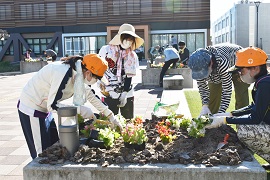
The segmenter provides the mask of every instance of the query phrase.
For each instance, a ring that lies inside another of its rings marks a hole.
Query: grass
[[[198,117],[200,113],[202,105],[201,99],[198,90],[187,90],[189,91],[184,91],[187,102],[191,113],[192,117]],[[227,110],[227,112],[233,111],[235,108],[234,109],[235,103],[235,97],[234,99],[235,94],[233,90],[232,94],[230,104]],[[267,162],[262,158],[256,154],[254,154],[254,158],[261,164],[267,164]],[[270,180],[270,171],[267,171],[267,180]],[[249,92],[249,99],[250,103],[252,101],[251,96],[251,89]],[[236,126],[235,125],[231,125],[234,130],[236,130]]]
[[[21,71],[20,70],[20,65],[19,63],[13,64],[12,64],[8,61],[1,61],[0,64],[0,73],[7,72]]]

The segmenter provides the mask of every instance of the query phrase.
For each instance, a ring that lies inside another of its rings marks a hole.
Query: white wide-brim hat
[[[135,28],[130,24],[124,24],[122,25],[121,25],[117,34],[109,43],[111,45],[120,45],[121,43],[121,42],[120,36],[123,34],[128,34],[134,37],[135,37],[135,42],[132,46],[131,49],[133,50],[139,48],[144,42],[144,40],[135,33]]]

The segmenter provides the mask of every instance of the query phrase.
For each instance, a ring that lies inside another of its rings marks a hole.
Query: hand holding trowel
[[[228,134],[226,134],[224,138],[223,142],[220,142],[217,147],[216,151],[220,149],[229,142],[226,141],[228,140],[230,135]]]

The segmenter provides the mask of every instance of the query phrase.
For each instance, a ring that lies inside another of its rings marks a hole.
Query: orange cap
[[[94,74],[101,77],[103,76],[108,67],[108,64],[106,60],[105,60],[97,54],[88,54],[83,57],[83,59],[82,64],[85,65],[86,68]]]
[[[235,66],[238,67],[248,67],[257,66],[261,65],[266,64],[268,57],[264,51],[259,48],[253,47],[250,47],[241,49],[238,51],[236,53],[237,58]]]

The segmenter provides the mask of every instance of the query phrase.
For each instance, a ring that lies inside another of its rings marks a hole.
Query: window
[[[197,49],[200,48],[204,48],[205,46],[205,34],[203,33],[183,33],[179,34],[155,34],[151,35],[152,41],[151,46],[157,46],[155,45],[165,46],[168,44],[170,44],[171,36],[173,35],[177,37],[177,42],[182,41],[183,41],[187,44],[186,45],[190,52],[191,53]]]
[[[47,49],[47,45],[50,43],[51,39],[52,38],[45,38],[37,39],[39,38],[35,38],[33,39],[26,39],[27,42],[30,47],[36,55],[43,55],[43,51]],[[53,48],[57,53],[58,51],[58,44],[53,47]],[[22,52],[23,50],[22,54],[24,54],[26,51],[25,47],[22,47]]]
[[[226,42],[229,42],[229,33],[226,33]]]
[[[90,16],[90,5],[89,3],[91,2],[78,2],[77,6],[78,10],[77,11],[78,17],[86,17]]]
[[[7,50],[5,54],[6,55],[14,55],[14,48],[12,43],[9,48]],[[6,42],[6,40],[1,41],[0,39],[0,52],[2,50]]]
[[[140,14],[140,0],[113,0],[113,15],[125,15],[127,14],[131,15],[136,14]]]
[[[221,22],[219,22],[218,25],[218,30],[221,30]]]
[[[93,37],[89,36],[82,37],[76,36],[78,37],[65,37],[64,39],[65,49],[64,51],[65,55],[83,55],[91,53],[98,53],[99,49],[104,45],[106,44],[106,37],[104,36],[95,36],[97,37],[91,36]]]
[[[90,4],[91,8],[91,16],[100,16],[98,15],[102,16],[104,14],[103,11],[104,11],[103,8],[103,2],[101,1],[93,1],[89,2],[92,4]]]
[[[21,20],[22,19],[32,19],[32,5],[31,4],[27,4],[25,5],[20,5]]]
[[[224,43],[226,41],[225,36],[225,34],[222,34],[222,43]]]
[[[226,17],[226,27],[230,26],[229,25],[229,17]]]
[[[34,8],[33,15],[35,19],[45,18],[44,17],[45,15],[44,14],[45,10],[44,12],[44,4],[34,4],[33,6]]]
[[[140,14],[140,1],[138,0],[128,0],[128,3],[126,4],[127,6],[127,14],[131,14],[129,15],[135,14],[133,15],[138,14]]]
[[[202,6],[202,1],[198,0],[166,0],[162,0],[162,12],[165,13],[173,13],[188,12],[193,13],[197,11],[202,11],[203,5]]]
[[[46,11],[47,13],[47,17],[50,18],[56,18],[56,3],[49,3],[48,2]]]
[[[226,24],[224,23],[226,23],[224,18],[222,21],[222,28],[225,28],[226,26]]]
[[[75,2],[68,2],[70,3],[66,3],[66,16],[68,17],[72,17],[76,16],[76,7],[75,9],[76,5],[75,7]]]
[[[7,20],[11,19],[11,5],[1,5],[0,8],[0,20]]]
[[[141,0],[141,13],[145,15],[153,14],[152,13],[152,0]]]

